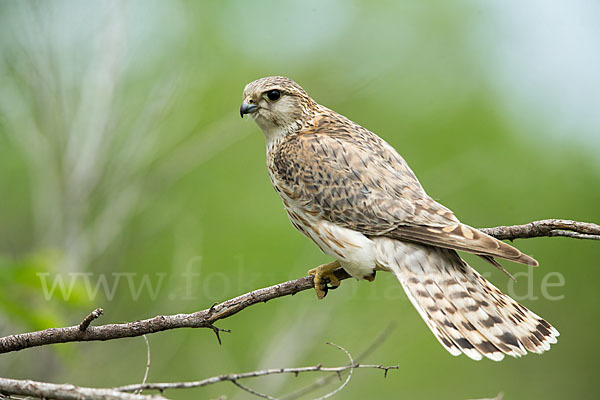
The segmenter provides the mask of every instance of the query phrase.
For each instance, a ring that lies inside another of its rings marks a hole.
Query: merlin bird
[[[314,241],[321,250],[337,260],[309,271],[313,275],[317,297],[324,298],[328,288],[339,287],[340,281],[332,271],[341,266],[352,277],[373,281],[376,269],[393,272],[412,303],[440,343],[454,356],[463,353],[478,361],[484,356],[498,362],[506,354],[517,357],[529,352],[542,353],[557,341],[558,331],[547,322],[500,291],[459,257],[457,250],[475,253],[501,269],[494,256],[537,267],[538,262],[511,246],[460,222],[451,211],[429,197],[408,165],[395,149],[378,136],[347,118],[317,103],[295,82],[285,77],[275,76],[262,78],[248,84],[244,89],[240,115],[249,114],[263,131],[266,140],[268,172],[273,186],[283,202],[291,223],[301,232]]]

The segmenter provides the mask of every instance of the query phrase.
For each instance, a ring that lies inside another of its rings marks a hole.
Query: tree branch
[[[260,370],[237,374],[226,374],[212,377],[198,381],[157,383],[135,384],[113,388],[114,390],[130,392],[138,390],[153,390],[164,391],[168,389],[185,389],[202,387],[213,384],[227,381],[234,382],[238,380],[277,374],[293,374],[297,375],[301,373],[312,372],[327,372],[340,373],[351,369],[364,368],[378,369],[383,370],[385,374],[391,369],[398,369],[398,365],[388,366],[369,364],[363,364],[355,363],[337,367],[324,367],[320,364],[314,366],[294,368],[275,368]]]
[[[239,383],[238,380],[280,374],[293,374],[297,376],[302,373],[311,372],[334,372],[341,378],[341,372],[349,371],[350,375],[346,379],[344,383],[329,395],[322,397],[322,399],[338,392],[346,385],[350,378],[353,370],[357,368],[383,369],[385,377],[390,369],[399,369],[397,365],[391,366],[359,364],[353,360],[349,352],[341,347],[332,343],[327,343],[345,352],[350,362],[346,365],[338,367],[324,367],[320,364],[314,366],[294,368],[284,368],[260,370],[237,374],[225,374],[197,381],[162,383],[146,383],[123,386],[109,389],[80,387],[69,384],[56,384],[26,380],[20,380],[0,378],[0,399],[3,394],[10,395],[32,396],[44,399],[73,400],[167,400],[159,395],[144,395],[138,394],[143,390],[157,390],[162,392],[168,389],[186,389],[202,387],[222,382],[230,382],[240,388],[256,396],[269,399],[276,399]]]
[[[119,324],[110,324],[98,326],[89,326],[83,332],[78,325],[61,328],[52,328],[40,331],[7,336],[0,339],[0,354],[49,344],[86,341],[102,341],[130,337],[135,337],[167,330],[181,328],[208,328],[218,331],[214,324],[218,320],[229,317],[252,305],[283,296],[295,294],[313,287],[313,276],[308,276],[261,289],[256,290],[215,305],[207,309],[189,314],[161,315],[149,319]],[[349,277],[343,270],[338,272],[341,279]]]
[[[600,226],[592,223],[580,222],[570,220],[556,219],[546,219],[532,222],[524,225],[503,226],[479,229],[483,232],[500,240],[511,240],[524,238],[543,237],[554,237],[559,236],[583,239],[600,240]]]
[[[167,400],[163,397],[158,395],[143,395],[128,393],[113,389],[101,389],[75,386],[70,384],[56,384],[26,380],[19,380],[3,378],[0,377],[0,394],[27,396],[32,396],[44,399],[73,400]]]
[[[184,389],[201,387],[221,382],[229,381],[241,389],[259,397],[271,400],[278,400],[268,395],[255,390],[239,383],[239,380],[277,374],[293,374],[297,376],[301,373],[312,372],[334,372],[341,380],[342,372],[348,371],[349,374],[341,385],[331,392],[317,399],[321,400],[332,396],[344,388],[352,377],[353,370],[357,368],[370,368],[383,370],[385,378],[390,369],[399,369],[398,365],[393,366],[371,365],[365,365],[357,363],[346,349],[333,343],[326,343],[342,351],[348,356],[349,364],[339,367],[324,367],[320,364],[308,367],[269,369],[237,374],[225,374],[209,378],[199,381],[183,382],[139,384],[117,387],[113,390],[129,392],[133,391],[150,390],[158,390],[162,392],[168,389]]]
[[[0,353],[6,353],[33,347],[51,344],[84,341],[102,341],[130,337],[135,337],[167,330],[181,328],[210,328],[216,333],[219,340],[219,332],[224,330],[215,327],[214,323],[220,320],[231,316],[252,305],[280,297],[294,294],[314,287],[312,275],[304,277],[253,291],[215,305],[207,309],[189,314],[161,315],[149,319],[120,324],[110,324],[98,326],[86,326],[82,324],[69,327],[48,329],[41,331],[12,335],[0,338]],[[550,220],[535,221],[525,225],[505,226],[481,229],[484,232],[499,239],[508,239],[527,238],[545,236],[563,236],[587,239],[600,239],[600,226],[590,223],[554,219]],[[342,280],[350,277],[343,269],[337,269],[334,274]],[[88,316],[85,320],[91,323],[93,319]]]

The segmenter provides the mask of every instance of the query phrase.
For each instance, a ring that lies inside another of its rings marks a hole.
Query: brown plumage
[[[270,178],[283,203],[293,225],[312,240],[326,253],[337,259],[348,273],[358,278],[371,277],[375,269],[390,270],[395,274],[420,314],[441,343],[453,354],[463,352],[475,360],[484,356],[497,360],[505,354],[519,356],[529,351],[540,352],[556,341],[557,331],[546,322],[496,289],[461,259],[455,249],[480,255],[497,265],[492,258],[497,257],[536,266],[535,260],[509,245],[459,222],[451,211],[428,196],[403,158],[381,138],[343,116],[318,104],[296,83],[284,77],[266,77],[246,85],[241,113],[251,115],[264,132],[267,144],[267,162]]]

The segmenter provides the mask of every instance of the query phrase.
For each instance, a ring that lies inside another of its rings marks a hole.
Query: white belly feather
[[[371,275],[377,266],[376,257],[376,249],[373,241],[361,233],[335,224],[314,216],[308,215],[300,210],[289,207],[285,207],[291,222],[298,230],[313,240],[323,252],[337,259],[345,270],[352,276],[358,279],[362,279]]]

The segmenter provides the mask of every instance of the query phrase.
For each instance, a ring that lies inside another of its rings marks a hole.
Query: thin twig
[[[146,335],[143,335],[144,340],[146,345],[147,355],[147,362],[145,371],[144,376],[142,381],[142,385],[144,385],[147,381],[147,379],[149,372],[151,361],[151,356],[149,342]],[[139,388],[139,390],[134,393],[138,394],[141,394],[143,390]]]
[[[474,400],[503,400],[504,396],[504,395],[501,391],[496,397],[492,398],[476,399],[471,399]]]
[[[362,368],[379,369],[381,370],[398,369],[398,366],[389,366],[365,364],[350,364],[338,367],[324,367],[320,364],[314,366],[291,368],[282,368],[259,370],[236,374],[224,374],[204,379],[199,381],[173,382],[137,384],[123,386],[112,388],[115,390],[130,392],[142,389],[145,390],[153,390],[164,391],[170,389],[186,389],[202,387],[221,382],[230,381],[237,381],[245,379],[270,375],[285,374],[296,374],[311,372],[327,372],[340,373],[351,369]]]
[[[351,355],[347,350],[340,346],[330,342],[326,343],[331,345],[345,352],[349,359],[349,365],[351,365],[348,375],[345,381],[338,387],[332,391],[328,393],[323,396],[314,400],[323,400],[332,396],[339,392],[347,385],[350,380],[352,376],[355,365],[354,361]]]
[[[596,235],[586,234],[575,232],[563,230],[554,230],[549,233],[548,236],[553,237],[567,237],[580,239],[595,240],[600,240],[600,235]]]
[[[53,328],[41,331],[12,335],[0,338],[0,353],[5,353],[33,347],[51,344],[84,341],[102,341],[143,335],[178,328],[210,328],[216,333],[222,330],[214,325],[217,321],[229,317],[254,304],[263,303],[276,298],[295,294],[313,288],[314,284],[312,275],[305,277],[256,290],[218,304],[210,308],[189,314],[161,315],[149,319],[120,324],[112,324],[97,326],[90,326],[82,331],[79,326],[74,326],[62,328]],[[525,225],[508,226],[480,229],[484,232],[499,239],[510,239],[546,236],[565,236],[564,231],[574,232],[591,239],[600,238],[600,226],[590,223],[556,219],[550,220],[535,221]],[[337,269],[334,274],[341,280],[349,278],[348,274],[342,269]]]
[[[244,385],[240,384],[237,380],[233,380],[232,383],[239,388],[258,397],[259,397],[271,400],[278,400],[278,399],[257,391]]]
[[[312,372],[332,372],[341,378],[341,373],[345,371],[350,371],[345,380],[338,388],[316,400],[322,400],[332,396],[337,393],[345,387],[349,381],[352,375],[352,371],[357,368],[367,368],[384,370],[385,375],[391,369],[398,369],[398,366],[369,365],[356,363],[349,352],[341,346],[331,343],[326,343],[343,351],[349,357],[349,364],[338,367],[324,367],[320,364],[314,366],[294,368],[284,368],[260,370],[237,374],[229,374],[217,376],[198,381],[161,383],[151,383],[130,385],[112,388],[115,390],[126,392],[136,392],[140,390],[157,390],[162,392],[168,389],[185,389],[202,387],[221,382],[229,381],[240,388],[256,396],[272,400],[278,400],[273,397],[255,390],[239,383],[240,380],[245,379],[278,374],[292,374],[297,375],[301,373]]]
[[[338,377],[339,379],[339,372],[337,372],[316,380],[312,383],[293,392],[287,395],[282,397],[282,400],[294,400],[328,384]],[[372,353],[386,340],[396,327],[396,323],[392,323],[372,341],[367,348],[360,353],[355,359],[358,364],[365,358]],[[387,374],[387,369],[383,371],[386,376]]]
[[[84,331],[88,328],[92,321],[96,319],[101,315],[103,314],[103,309],[101,308],[96,308],[96,309],[86,316],[86,317],[79,325],[79,329],[80,331]]]

